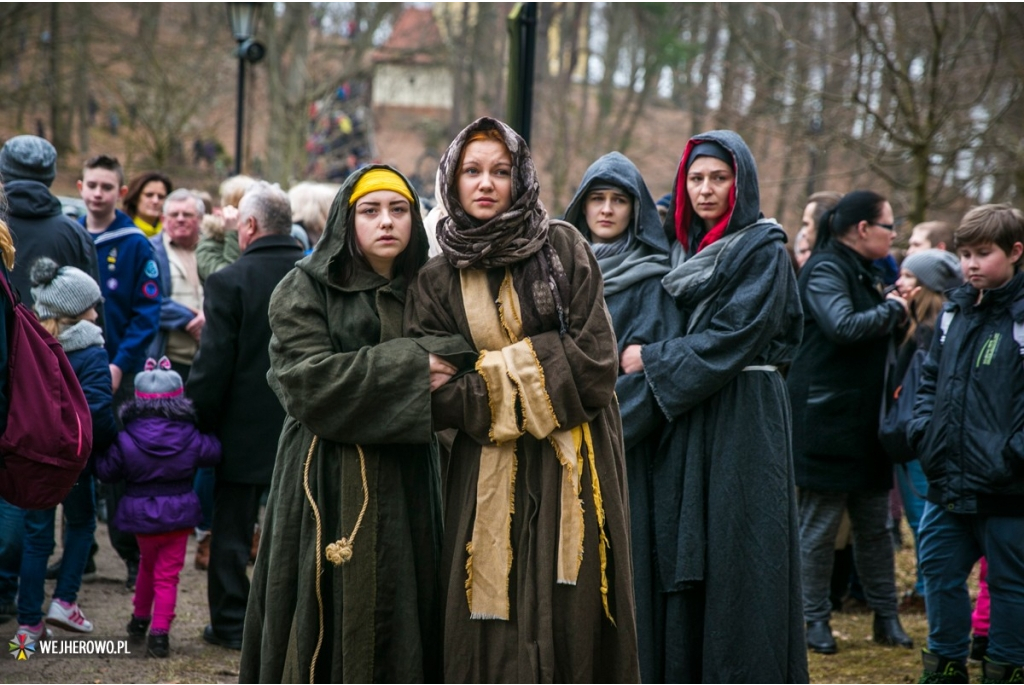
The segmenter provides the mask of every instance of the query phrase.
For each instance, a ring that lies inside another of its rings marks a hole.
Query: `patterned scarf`
[[[524,140],[503,122],[485,116],[472,123],[455,137],[439,164],[440,192],[450,214],[438,221],[437,236],[442,252],[455,269],[509,267],[517,290],[521,297],[524,328],[528,336],[556,328],[563,336],[567,329],[565,306],[569,301],[570,285],[560,260],[548,241],[549,223],[547,213],[539,198],[539,184],[531,154]],[[475,133],[490,129],[500,132],[512,159],[512,205],[503,213],[483,222],[470,216],[460,202],[458,191],[459,162],[468,139]]]

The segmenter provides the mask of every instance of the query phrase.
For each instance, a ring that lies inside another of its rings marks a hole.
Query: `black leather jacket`
[[[906,315],[900,303],[883,298],[881,273],[857,253],[844,245],[835,243],[816,252],[801,271],[799,285],[805,316],[803,341],[787,377],[793,410],[794,455],[797,485],[814,490],[830,490],[846,492],[885,490],[892,485],[891,465],[877,437],[879,409],[882,400],[886,359]]]

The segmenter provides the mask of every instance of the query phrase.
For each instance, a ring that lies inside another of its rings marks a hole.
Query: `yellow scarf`
[[[159,218],[155,226],[150,224],[141,217],[138,216],[133,218],[135,225],[143,231],[147,238],[151,238],[161,232],[162,228],[162,222]]]
[[[471,542],[467,546],[467,597],[472,619],[509,619],[508,585],[513,553],[510,531],[514,502],[517,439],[526,433],[550,442],[564,470],[561,486],[559,537],[556,576],[558,584],[576,585],[582,559],[584,530],[581,484],[585,445],[590,467],[594,500],[600,532],[601,592],[606,615],[614,623],[608,607],[606,570],[607,538],[604,528],[604,515],[589,423],[567,430],[561,429],[545,387],[544,373],[529,338],[523,337],[519,298],[507,267],[496,303],[490,295],[485,269],[460,269],[460,276],[464,307],[474,344],[481,351],[475,368],[487,385],[492,421],[489,433],[492,444],[481,447],[475,518]],[[522,413],[521,426],[516,410],[517,399]]]

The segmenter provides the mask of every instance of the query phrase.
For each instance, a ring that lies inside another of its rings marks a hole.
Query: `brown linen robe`
[[[530,337],[558,423],[566,430],[589,421],[608,539],[606,568],[609,620],[602,601],[599,529],[589,458],[584,458],[581,494],[584,522],[583,555],[576,586],[555,583],[563,468],[549,441],[525,434],[517,440],[514,503],[510,534],[513,554],[508,586],[510,619],[471,619],[467,595],[467,545],[473,536],[481,446],[488,443],[492,419],[487,387],[479,374],[472,370],[451,380],[432,395],[435,430],[454,428],[458,431],[442,473],[445,532],[441,560],[441,578],[445,589],[444,678],[445,682],[639,682],[629,541],[629,521],[620,414],[614,394],[618,365],[614,332],[604,300],[601,272],[583,237],[563,223],[552,223],[549,239],[563,264],[571,284],[567,333],[562,338],[555,329]],[[410,337],[458,335],[473,340],[464,308],[459,272],[439,257],[424,266],[416,284],[409,290],[406,309],[406,332]],[[495,300],[505,270],[490,269],[487,280]]]

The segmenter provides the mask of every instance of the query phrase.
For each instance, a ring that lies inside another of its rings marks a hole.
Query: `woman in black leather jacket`
[[[871,266],[874,260],[885,257],[895,236],[892,207],[877,192],[852,191],[820,219],[816,249],[799,276],[799,288],[805,315],[804,337],[787,379],[793,410],[794,457],[799,509],[804,603],[808,648],[827,655],[838,651],[829,626],[830,611],[829,590],[834,543],[844,508],[850,512],[855,560],[869,606],[874,610],[874,640],[881,644],[911,648],[912,642],[899,623],[894,575],[894,552],[888,529],[889,493],[893,483],[892,467],[877,437],[886,360],[896,335],[907,319],[907,303],[895,292],[884,294],[881,273]]]

